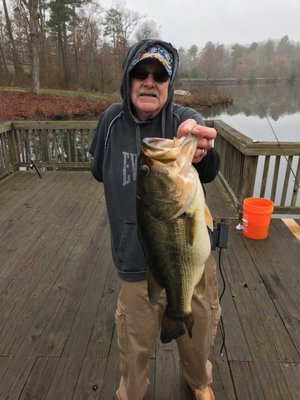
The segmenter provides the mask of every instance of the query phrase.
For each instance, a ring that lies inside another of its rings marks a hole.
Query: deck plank
[[[286,384],[288,388],[290,395],[293,400],[299,400],[300,398],[300,363],[284,363],[279,365],[282,371],[284,377],[286,381]]]
[[[38,357],[35,362],[32,370],[20,395],[19,400],[36,399],[45,398],[48,392],[56,370],[60,358]]]
[[[19,261],[22,256],[23,267],[19,269],[17,276],[12,277],[5,291],[6,300],[1,303],[0,309],[3,323],[2,322],[3,334],[7,340],[1,340],[0,347],[0,351],[5,349],[6,353],[13,354],[15,353],[14,347],[18,347],[19,343],[14,341],[16,336],[20,339],[20,330],[25,332],[26,328],[30,328],[37,311],[43,306],[43,300],[48,290],[55,284],[58,289],[67,288],[70,277],[66,277],[66,282],[57,282],[58,276],[62,271],[61,266],[63,265],[67,271],[66,256],[71,256],[75,249],[80,248],[80,243],[83,243],[80,232],[77,233],[77,243],[74,239],[67,240],[72,230],[72,223],[62,223],[58,221],[68,222],[67,217],[74,225],[77,220],[79,214],[89,209],[84,206],[78,207],[78,202],[76,198],[73,205],[65,207],[67,213],[59,213],[51,218],[51,222],[46,219],[47,230],[43,234],[33,245],[29,259],[23,255],[16,257]],[[69,262],[71,271],[74,271],[73,264]],[[26,285],[21,284],[26,276]],[[56,207],[57,203],[53,203],[53,207]],[[90,241],[89,235],[86,240]],[[60,255],[59,261],[56,257]],[[16,261],[16,266],[20,262]]]
[[[239,399],[249,399],[253,400],[257,399],[264,400],[280,400],[284,399],[291,400],[295,400],[299,394],[290,391],[281,369],[280,364],[272,363],[267,361],[263,362],[239,362],[233,361],[231,364],[233,375],[236,379],[236,391]]]
[[[288,335],[292,336],[294,344],[297,350],[295,354],[296,359],[300,351],[300,306],[299,285],[300,281],[299,276],[299,260],[300,242],[294,242],[292,233],[288,231],[285,232],[285,237],[290,239],[289,245],[286,249],[282,239],[282,235],[278,233],[278,230],[274,228],[272,223],[270,229],[270,233],[272,240],[259,241],[258,243],[250,243],[253,241],[245,240],[245,243],[252,255],[252,258],[256,265],[270,299],[273,303],[277,313],[278,318],[282,320]],[[293,361],[291,358],[286,361]],[[282,228],[284,224],[280,222]],[[289,254],[287,258],[287,250]]]
[[[49,399],[59,398],[68,399],[72,399],[86,351],[94,324],[97,309],[98,309],[101,297],[101,287],[109,275],[109,271],[102,268],[95,268],[98,264],[96,263],[86,287],[81,287],[84,294],[70,332],[64,347],[61,357],[61,361],[57,369],[47,397]],[[99,259],[103,259],[104,255],[99,254]],[[84,268],[89,268],[90,266],[84,265]]]
[[[15,400],[36,398],[40,400],[81,399],[112,400],[119,379],[118,360],[114,316],[117,297],[117,279],[111,258],[109,232],[102,185],[96,182],[88,172],[44,172],[41,180],[31,171],[18,173],[0,183],[0,194],[0,398]],[[239,221],[228,196],[223,196],[222,183],[217,180],[207,185],[207,200],[213,215],[219,218],[230,218],[231,222],[228,248],[222,250],[221,265],[227,287],[221,302],[226,338],[222,357],[220,353],[222,338],[219,329],[211,357],[214,369],[213,387],[218,400],[261,400],[298,399],[300,391],[299,383],[300,361],[299,271],[300,243],[280,220],[271,221],[268,240],[254,241],[244,237],[236,227]],[[192,397],[181,375],[176,344],[162,345],[159,341],[150,362],[151,382],[145,400],[188,400]],[[219,289],[222,290],[222,281],[219,273]],[[218,259],[219,251],[214,255]]]

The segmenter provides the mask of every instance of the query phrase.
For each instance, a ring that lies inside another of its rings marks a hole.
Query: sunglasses
[[[143,68],[134,68],[131,72],[131,78],[133,78],[139,80],[144,80],[149,76],[147,75],[152,74],[154,82],[161,83],[167,82],[170,77],[169,76],[167,72],[161,69],[153,72],[152,73],[147,70]]]

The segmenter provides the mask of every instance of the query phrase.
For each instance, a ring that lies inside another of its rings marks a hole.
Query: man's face
[[[152,60],[145,60],[136,65],[131,72],[131,102],[135,110],[136,116],[141,120],[146,120],[151,119],[157,115],[166,103],[168,96],[169,80],[169,76],[166,70],[158,61]]]

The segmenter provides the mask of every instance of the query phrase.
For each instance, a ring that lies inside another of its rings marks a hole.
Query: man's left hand
[[[181,138],[182,136],[186,136],[191,133],[197,138],[197,147],[192,162],[197,163],[201,161],[206,155],[208,150],[212,147],[212,141],[216,138],[217,134],[216,129],[197,124],[196,120],[192,119],[188,119],[180,124],[177,131],[177,138]]]

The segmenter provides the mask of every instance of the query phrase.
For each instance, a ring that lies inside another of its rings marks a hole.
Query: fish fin
[[[184,321],[186,328],[188,332],[189,337],[192,338],[192,328],[194,324],[194,319],[192,314],[189,314],[189,315],[185,317]]]
[[[194,290],[197,296],[198,295],[199,297],[203,297],[205,293],[206,289],[206,282],[205,275],[205,271],[204,271],[202,276],[199,282],[196,286]]]
[[[149,299],[151,303],[152,304],[156,304],[159,299],[161,294],[162,288],[157,282],[155,278],[153,276],[150,270],[148,268],[147,276],[148,280],[148,284],[147,286]]]
[[[194,242],[196,225],[196,221],[195,214],[193,214],[185,213],[183,217],[184,217],[185,223],[185,228],[186,242],[190,245],[192,246]]]
[[[192,338],[192,328],[194,324],[194,320],[192,314],[190,314],[182,318],[178,319],[172,319],[165,313],[163,317],[161,329],[161,333],[160,338],[162,343],[168,343],[172,341],[185,334],[185,325],[188,332],[189,337]]]
[[[207,225],[212,232],[213,230],[213,218],[209,209],[207,205],[205,205],[205,220]]]

